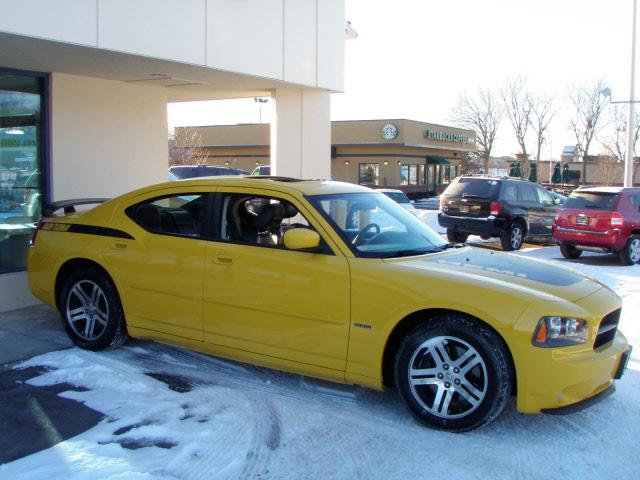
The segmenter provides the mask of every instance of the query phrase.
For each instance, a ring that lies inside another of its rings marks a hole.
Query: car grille
[[[596,349],[613,341],[616,333],[621,313],[621,309],[618,309],[604,316],[599,325],[593,348]]]

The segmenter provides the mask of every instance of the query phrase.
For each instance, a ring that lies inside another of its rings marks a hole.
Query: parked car
[[[413,203],[403,191],[395,189],[378,189],[378,191],[382,193],[400,205],[404,208],[411,212],[415,212],[416,209]]]
[[[381,390],[395,384],[409,409],[426,425],[453,431],[469,430],[494,419],[505,407],[512,393],[516,394],[519,412],[563,411],[581,408],[611,394],[626,365],[631,349],[617,328],[622,301],[612,290],[572,269],[511,255],[445,242],[438,234],[385,195],[361,186],[338,182],[252,177],[217,177],[152,186],[109,200],[87,211],[74,213],[74,205],[97,200],[56,202],[45,207],[29,251],[28,278],[32,293],[59,311],[68,335],[82,348],[98,350],[124,342],[129,336],[155,339],[223,357]],[[362,224],[350,229],[348,218],[357,209]]]
[[[617,253],[622,264],[631,265],[640,262],[640,188],[602,187],[590,187],[574,190],[557,214],[553,230],[553,236],[559,244],[563,257],[571,259],[578,258],[584,250],[605,253]]]
[[[253,170],[251,174],[253,176],[267,176],[271,175],[271,169],[270,165],[260,165]]]
[[[549,193],[554,200],[554,202],[558,205],[563,205],[568,197],[552,190],[548,190]]]
[[[241,175],[249,175],[248,171],[237,168],[226,166],[208,165],[204,165],[188,165],[173,166],[169,168],[169,180],[172,181],[192,178],[212,176]]]
[[[548,191],[538,184],[523,180],[507,177],[483,176],[462,176],[455,179],[440,196],[440,212],[438,216],[439,224],[447,229],[447,236],[450,242],[465,242],[470,234],[479,235],[484,239],[499,237],[503,250],[519,250],[525,239],[550,239],[558,202],[552,198]]]

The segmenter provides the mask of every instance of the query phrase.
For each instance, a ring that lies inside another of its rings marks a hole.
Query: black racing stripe
[[[104,227],[87,225],[77,224],[70,224],[67,232],[103,236],[127,239],[134,239],[134,237],[127,233],[123,231],[115,229]]]

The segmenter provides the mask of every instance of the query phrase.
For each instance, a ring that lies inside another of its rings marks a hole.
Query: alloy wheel
[[[518,227],[516,227],[512,229],[511,236],[511,245],[514,250],[517,250],[522,243],[523,238],[523,234],[522,230]]]
[[[100,337],[104,332],[108,324],[109,312],[109,307],[106,296],[102,288],[92,281],[88,280],[80,280],[70,289],[67,297],[66,308],[66,316],[69,325],[75,334],[83,340],[92,341]]]
[[[429,339],[421,344],[414,352],[409,363],[409,381],[411,392],[420,405],[431,414],[444,419],[462,418],[477,409],[487,394],[488,383],[487,370],[484,359],[474,347],[460,338],[449,336],[437,336]]]
[[[633,238],[629,245],[629,257],[632,263],[638,263],[640,260],[640,238]]]

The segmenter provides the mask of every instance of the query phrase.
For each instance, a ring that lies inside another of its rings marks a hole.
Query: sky
[[[358,39],[346,41],[345,92],[332,95],[331,120],[390,118],[404,118],[440,124],[451,124],[451,112],[461,94],[474,92],[480,87],[500,88],[508,77],[523,76],[531,90],[555,95],[557,113],[552,126],[551,140],[543,149],[543,157],[558,157],[564,145],[575,144],[571,132],[567,129],[569,108],[566,102],[569,83],[594,83],[602,77],[613,92],[613,100],[628,100],[630,95],[629,86],[633,0],[454,0],[444,1],[422,0],[346,0],[346,17],[359,34]],[[259,122],[260,106],[251,99],[210,103],[171,105],[169,109],[169,125],[225,124]],[[494,155],[510,155],[520,151],[506,119],[500,128]],[[270,106],[262,106],[262,122],[269,122]],[[528,148],[533,151],[533,137]]]

